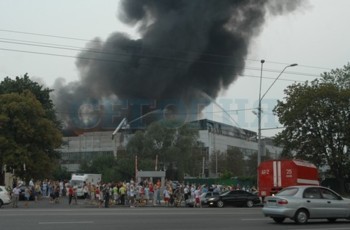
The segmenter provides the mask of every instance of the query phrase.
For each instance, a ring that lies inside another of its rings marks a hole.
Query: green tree
[[[232,176],[240,177],[245,176],[245,164],[244,155],[240,149],[236,147],[234,148],[228,149],[226,154],[226,168],[234,175]]]
[[[56,117],[56,112],[54,108],[54,105],[50,97],[50,93],[54,91],[41,85],[36,82],[30,80],[29,76],[27,73],[22,77],[17,77],[13,80],[7,76],[0,84],[0,94],[15,93],[21,93],[25,91],[25,90],[29,90],[36,98],[42,105],[45,112],[47,118],[53,121],[58,128],[61,128],[60,123]]]
[[[249,155],[247,160],[246,161],[246,174],[247,176],[252,178],[256,178],[257,174],[257,160],[258,156],[257,152],[254,153]],[[272,159],[268,154],[261,156],[261,162]],[[267,152],[268,153],[268,150],[266,150]]]
[[[280,123],[284,125],[285,129],[277,135],[276,139],[277,143],[284,146],[283,155],[289,157],[295,157],[310,161],[319,166],[328,166],[330,174],[338,179],[339,183],[343,184],[345,178],[349,178],[350,158],[350,88],[350,67],[349,64],[342,69],[338,69],[321,75],[322,79],[310,82],[293,84],[285,90],[286,97],[284,101],[279,101],[273,112],[278,115]],[[342,190],[345,187],[341,186]]]
[[[61,167],[61,165],[56,165],[56,166],[53,171],[52,176],[53,180],[58,180],[56,181],[63,180],[70,180],[71,178],[71,172],[68,172],[66,168],[65,167]]]
[[[214,174],[218,173],[219,174],[224,174],[222,173],[228,174],[227,169],[222,167],[222,166],[226,165],[226,155],[225,153],[218,150],[215,150],[210,156],[210,171],[214,173]]]
[[[246,163],[244,159],[244,155],[240,149],[235,147],[229,149],[225,152],[223,152],[217,151],[212,154],[210,158],[211,160],[211,171],[216,173],[216,169],[223,177],[229,178],[234,177],[239,177],[246,176]]]
[[[7,170],[14,171],[14,175],[27,180],[31,178],[37,179],[48,175],[57,163],[58,153],[53,150],[60,146],[62,139],[61,133],[57,128],[53,121],[47,117],[47,114],[42,105],[30,91],[25,90],[21,93],[0,94],[0,165],[6,165]]]
[[[183,179],[185,173],[191,172],[195,163],[193,161],[194,157],[198,158],[200,150],[197,140],[198,136],[198,130],[193,128],[188,124],[180,126],[176,121],[168,120],[167,121],[155,122],[150,125],[145,132],[137,132],[129,142],[127,146],[128,157],[133,160],[137,154],[138,160],[138,170],[154,170],[155,166],[155,159],[158,158],[158,170],[163,169],[167,169],[167,176],[171,179]]]
[[[124,179],[126,179],[124,174],[122,170],[121,171],[121,166],[124,164],[129,165],[129,162],[121,161],[113,156],[114,155],[102,155],[96,157],[89,161],[85,161],[81,163],[79,173],[91,173],[102,174],[102,181],[107,182],[116,182],[121,181]],[[131,177],[126,177],[129,178]]]

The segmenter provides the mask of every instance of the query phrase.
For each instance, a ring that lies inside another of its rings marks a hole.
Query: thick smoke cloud
[[[93,114],[97,114],[106,109],[104,102],[117,99],[124,100],[154,100],[158,101],[171,100],[183,101],[187,105],[199,102],[206,104],[210,102],[207,97],[213,98],[217,97],[220,90],[227,88],[243,71],[245,64],[244,60],[247,55],[250,42],[261,31],[267,12],[274,14],[281,14],[295,10],[301,1],[275,0],[147,0],[125,0],[120,2],[119,19],[131,26],[137,26],[141,38],[134,40],[120,32],[111,34],[106,41],[94,40],[87,45],[87,49],[80,53],[76,62],[81,74],[81,81],[67,85],[61,84],[55,99],[58,109],[65,114],[64,120],[71,125],[82,118],[87,109]],[[90,104],[90,109],[84,108],[74,109],[75,105]],[[82,110],[81,117],[73,119],[71,114]]]

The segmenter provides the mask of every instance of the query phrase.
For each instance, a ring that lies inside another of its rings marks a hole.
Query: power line
[[[82,49],[86,49],[84,48],[75,46],[65,45],[54,43],[40,42],[28,40],[16,39],[12,39],[1,37],[0,38],[1,40],[5,40],[0,42],[7,43],[12,43],[16,44],[16,42],[19,42],[20,44],[24,43],[26,46],[26,43],[30,43],[28,45],[34,44],[43,45],[54,46],[55,48],[58,47],[77,49],[81,50]]]
[[[84,57],[78,56],[80,57],[75,56],[62,54],[58,54],[42,52],[31,51],[21,50],[12,49],[2,48],[0,46],[0,50],[16,52],[24,53],[35,54],[44,55],[53,56],[62,57],[75,58],[79,59],[94,60],[99,61],[116,62],[121,62],[121,61],[109,59],[104,59],[96,58]]]
[[[101,54],[112,55],[119,56],[117,55],[124,56],[130,56],[128,57],[135,56],[147,58],[155,58],[165,60],[181,62],[190,63],[194,61],[192,60],[187,60],[179,58],[168,57],[164,56],[149,55],[134,53],[132,55],[127,53],[115,52],[113,53],[109,52],[105,52],[93,49],[75,48],[62,47],[61,45],[55,45],[57,44],[52,45],[40,44],[31,44],[22,42],[14,41],[1,41],[0,39],[0,42],[21,45],[33,46],[40,47],[48,48],[61,49],[73,51],[85,51],[85,52]],[[228,64],[219,62],[207,61],[196,60],[196,63],[208,64],[226,66],[232,67],[235,64]],[[249,69],[254,70],[254,67]]]
[[[278,81],[282,81],[297,82],[306,82],[304,81],[299,80],[291,79],[282,78],[278,79]],[[244,75],[239,75],[237,76],[252,78],[260,78],[261,76],[252,75],[242,74]],[[267,77],[264,76],[261,78],[265,79],[274,80],[277,78],[273,77]]]
[[[299,67],[302,67],[316,69],[321,69],[329,71],[333,69],[332,68],[326,67],[322,67],[316,66],[306,65],[298,64]],[[264,60],[267,61],[269,63],[283,65],[289,65],[290,63],[281,62],[269,60]],[[260,59],[261,60],[253,59],[247,59],[249,58],[245,59],[249,61],[259,62],[262,60]]]
[[[93,49],[87,49],[79,47],[64,47],[61,45],[54,44],[50,43],[41,43],[35,42],[35,44],[31,44],[26,41],[25,42],[21,41],[9,41],[11,39],[6,39],[7,41],[2,41],[0,39],[0,42],[5,43],[21,45],[40,47],[58,49],[60,49],[72,51],[78,51],[82,52],[82,51],[90,53],[103,54],[117,56],[135,56],[149,58],[156,58],[164,60],[168,60],[173,61],[189,63],[193,62],[195,60],[187,60],[179,58],[175,58],[162,56],[149,55],[133,53],[132,55],[127,53],[117,52],[112,53],[110,52],[104,52],[99,50]],[[197,63],[220,65],[232,67],[235,64],[228,64],[217,62],[196,60]],[[257,68],[251,67],[246,67],[246,69],[254,70],[258,70]],[[266,69],[267,72],[279,72],[276,70]],[[90,58],[93,59],[95,58]]]
[[[65,36],[54,35],[39,33],[27,32],[14,30],[0,29],[0,31],[4,32],[20,34],[30,35],[48,37],[63,39],[74,40],[78,41],[91,42],[97,42],[97,41],[89,39],[78,38]],[[299,64],[300,68],[301,67],[316,69],[331,70],[331,68],[322,67],[306,65]],[[218,57],[224,57],[228,58],[231,56],[208,53],[201,53],[201,55],[213,56]],[[269,63],[271,63],[283,65],[289,64],[291,63],[286,63],[274,61],[269,61]],[[187,51],[181,51],[179,52],[189,53],[187,54],[194,53],[199,53],[195,51],[191,51],[185,50]],[[260,60],[252,59],[248,59],[244,59],[248,61],[260,62]],[[157,48],[160,50],[163,49],[170,50],[172,49],[166,48]],[[176,50],[177,53],[180,50]],[[310,74],[305,74],[308,75],[313,76]],[[143,48],[138,46],[137,47],[141,48]],[[136,46],[132,46],[135,47],[136,47]]]
[[[0,31],[5,32],[21,34],[31,35],[47,37],[56,38],[65,39],[81,41],[92,41],[88,39],[78,38],[70,37],[54,35],[44,34],[40,33],[26,32],[13,30],[1,29],[0,30]]]
[[[69,55],[61,54],[48,53],[44,52],[29,51],[23,50],[9,49],[0,47],[0,50],[15,52],[25,53],[43,55],[54,56],[59,57],[72,58],[77,59],[92,60],[99,61],[114,62],[122,64],[128,64],[124,62],[119,60],[106,59],[98,58],[85,57]],[[259,76],[241,74],[237,76],[256,78],[260,78],[260,76]],[[305,82],[303,81],[301,81],[290,79],[279,79],[279,81],[301,82]],[[178,69],[180,67],[173,67],[157,66],[160,68],[176,68]],[[271,77],[262,77],[265,79],[270,79],[272,80],[276,78]],[[302,75],[302,73],[299,73],[297,74]],[[142,65],[147,65],[145,64],[144,64]]]
[[[98,61],[117,62],[123,63],[123,61],[114,59],[104,58],[89,57],[75,56],[63,54],[50,53],[46,52],[29,51],[16,49],[0,48],[0,50],[25,53],[54,56],[59,57],[64,57],[82,59],[94,60]],[[0,42],[24,45],[35,46],[49,48],[61,49],[73,51],[83,51],[91,53],[104,54],[118,56],[118,55],[125,56],[131,56],[130,54],[124,53],[112,53],[99,51],[91,49],[86,49],[68,48],[49,45],[31,44],[24,43],[18,42],[6,42],[0,40]],[[191,62],[191,60],[187,60],[175,58],[171,58],[155,56],[143,55],[137,54],[134,56],[139,56],[147,58],[157,58],[165,60],[184,62]],[[290,72],[286,71],[285,74],[297,75],[311,77],[319,77],[319,75],[312,74],[299,72]],[[216,62],[200,61],[196,61],[203,64],[209,64],[227,66],[234,66],[230,64],[225,64]],[[264,72],[269,72],[278,73],[280,70],[269,69],[265,69]],[[245,67],[244,69],[256,71],[260,68],[251,67]],[[169,68],[175,68],[179,69],[179,67],[166,67]],[[128,64],[125,61],[124,64]]]

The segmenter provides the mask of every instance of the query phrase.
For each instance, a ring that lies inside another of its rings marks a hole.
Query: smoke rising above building
[[[216,98],[221,90],[227,89],[244,70],[246,58],[251,40],[260,32],[264,24],[267,13],[276,14],[281,14],[293,11],[299,6],[301,1],[276,0],[122,0],[120,4],[118,17],[121,21],[131,26],[137,27],[140,38],[134,39],[121,32],[114,32],[105,42],[97,38],[91,41],[78,56],[76,64],[80,72],[80,81],[66,84],[57,80],[55,88],[56,92],[54,101],[67,128],[74,126],[79,129],[101,128],[101,123],[108,123],[112,130],[125,115],[131,119],[156,109],[164,109],[169,104],[181,104],[178,109],[183,113],[197,113],[211,102],[206,97]],[[108,117],[108,122],[101,121],[101,114]],[[139,110],[140,114],[132,112]]]

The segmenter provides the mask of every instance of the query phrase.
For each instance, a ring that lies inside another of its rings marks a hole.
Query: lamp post
[[[284,68],[275,79],[273,82],[262,96],[261,95],[262,79],[263,65],[265,61],[266,60],[261,60],[261,65],[260,84],[259,94],[258,113],[258,154],[257,165],[259,166],[261,162],[261,156],[263,151],[261,139],[261,115],[262,111],[261,108],[261,104],[262,100],[267,93],[275,83],[280,77],[287,68],[297,66],[297,64],[296,63],[285,66]]]
[[[261,142],[261,99],[262,101],[261,96],[262,80],[263,66],[264,63],[266,61],[262,59],[261,62],[261,66],[260,83],[259,93],[258,110],[258,144],[258,153],[257,166],[259,166],[261,161]]]

